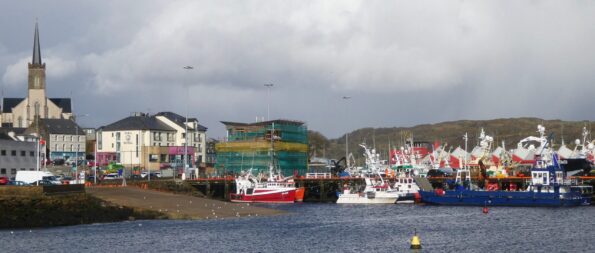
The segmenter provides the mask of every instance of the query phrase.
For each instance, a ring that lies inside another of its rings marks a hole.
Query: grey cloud
[[[154,111],[171,110],[183,113],[188,104],[192,115],[208,127],[213,136],[224,135],[220,120],[252,121],[266,115],[266,90],[263,83],[275,83],[271,93],[271,116],[305,121],[313,128],[333,137],[360,127],[385,127],[437,122],[445,120],[527,116],[568,119],[593,119],[594,99],[595,31],[591,27],[595,20],[595,3],[583,1],[534,1],[530,2],[472,1],[221,1],[145,1],[142,6],[132,2],[110,1],[99,3],[81,3],[74,1],[47,5],[47,10],[37,7],[25,18],[9,13],[26,11],[32,4],[14,3],[0,5],[8,10],[8,17],[1,17],[0,29],[12,35],[0,42],[0,68],[6,93],[23,94],[26,86],[14,70],[30,52],[34,16],[39,15],[43,52],[49,52],[64,62],[48,62],[47,74],[55,72],[48,89],[55,93],[73,92],[79,98],[78,110],[94,111],[87,123],[96,126],[112,122],[132,111]],[[349,102],[340,100],[343,95],[354,96]],[[186,65],[195,66],[191,72],[181,68]]]

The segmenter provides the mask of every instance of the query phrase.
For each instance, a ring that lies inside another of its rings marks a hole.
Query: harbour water
[[[289,211],[286,215],[267,217],[248,217],[218,220],[196,220],[192,221],[160,220],[85,225],[42,229],[1,230],[0,235],[4,240],[2,252],[225,252],[409,252],[409,241],[416,228],[423,246],[422,252],[595,252],[595,207],[557,208],[527,208],[493,207],[485,215],[479,207],[450,207],[415,205],[348,205],[303,203],[301,204],[268,206]]]

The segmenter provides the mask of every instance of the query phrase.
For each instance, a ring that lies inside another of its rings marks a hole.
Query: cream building
[[[100,128],[96,131],[97,137],[97,161],[100,166],[104,166],[112,161],[128,167],[134,167],[154,170],[166,168],[183,168],[183,161],[186,156],[192,163],[191,167],[199,167],[200,163],[204,163],[206,158],[206,127],[200,125],[196,119],[190,118],[186,122],[186,118],[172,112],[162,112],[151,116],[141,113],[137,113],[121,120]],[[186,147],[185,139],[189,140]],[[188,135],[186,139],[186,128]]]
[[[72,117],[71,104],[70,98],[47,98],[46,93],[46,77],[45,73],[46,67],[45,63],[42,63],[40,49],[38,25],[36,23],[35,27],[33,53],[32,62],[28,64],[28,93],[26,98],[4,98],[2,102],[2,112],[0,116],[1,127],[26,128],[31,125],[36,118],[69,119]]]

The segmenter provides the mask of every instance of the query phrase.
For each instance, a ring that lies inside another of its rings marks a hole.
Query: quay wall
[[[162,216],[160,213],[152,211],[142,210],[111,204],[100,199],[84,193],[57,195],[47,196],[42,193],[42,187],[18,187],[2,186],[0,189],[0,229],[17,228],[27,228],[86,224],[104,222],[113,222],[134,219],[153,219]]]

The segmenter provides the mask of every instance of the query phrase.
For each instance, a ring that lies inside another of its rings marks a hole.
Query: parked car
[[[130,176],[130,179],[142,179],[143,177],[142,176],[137,174],[134,174]]]
[[[7,185],[9,181],[7,177],[3,176],[1,177],[0,178],[0,185]]]
[[[28,186],[31,185],[27,183],[22,181],[9,181],[7,185],[18,186]]]
[[[31,183],[31,185],[37,185],[39,184],[40,186],[47,185],[56,185],[53,181],[46,179],[41,179],[43,180],[39,180],[35,182]]]
[[[86,181],[93,182],[95,181],[95,177],[94,175],[90,175],[86,177]],[[100,180],[99,177],[98,180]]]
[[[109,180],[118,179],[121,177],[116,173],[111,173],[104,175],[102,179],[105,180]]]
[[[65,164],[65,160],[63,159],[56,159],[51,163],[54,165],[63,165]]]
[[[151,172],[150,175],[151,178],[160,178],[161,176],[161,172]],[[147,172],[142,172],[141,175],[142,178],[146,178],[148,174]]]

